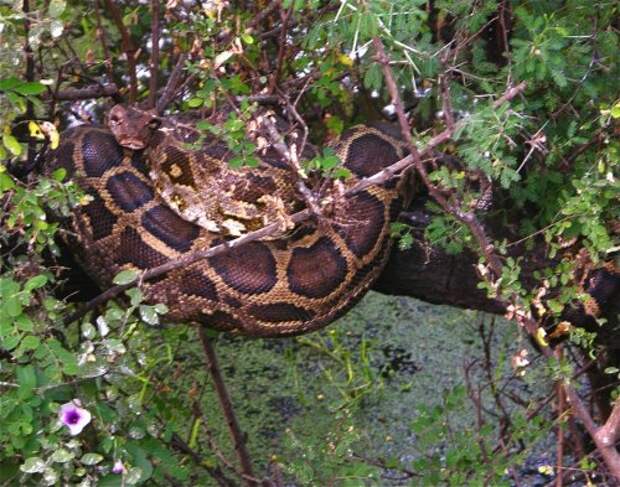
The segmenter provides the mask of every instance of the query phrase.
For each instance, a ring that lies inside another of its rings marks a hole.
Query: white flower
[[[59,410],[58,415],[60,422],[69,428],[69,432],[73,436],[80,434],[83,429],[91,420],[91,413],[87,410],[80,407],[82,403],[77,399],[75,399],[70,402],[62,405]]]

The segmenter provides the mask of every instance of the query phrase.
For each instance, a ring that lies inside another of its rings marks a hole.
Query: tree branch
[[[198,331],[205,355],[207,363],[207,367],[213,381],[220,404],[230,432],[232,442],[239,461],[245,482],[248,487],[253,487],[259,484],[255,481],[249,479],[254,479],[251,461],[247,450],[245,444],[244,436],[240,428],[236,418],[230,397],[220,372],[216,354],[211,341],[207,335],[204,326],[199,326]]]
[[[136,62],[135,55],[137,50],[128,30],[123,22],[122,14],[119,8],[115,3],[114,0],[105,0],[105,3],[110,14],[121,35],[122,43],[122,49],[126,56],[128,65],[128,73],[130,78],[129,93],[129,102],[134,103],[137,98],[138,84],[136,70]]]
[[[113,97],[119,94],[118,88],[115,83],[105,84],[106,85],[97,84],[79,88],[67,88],[63,90],[60,90],[56,93],[52,95],[55,100],[60,101],[66,101],[83,100],[102,97]]]
[[[162,114],[176,94],[177,90],[181,83],[181,78],[185,62],[187,59],[187,53],[181,53],[178,58],[176,63],[160,97],[156,104],[156,112],[159,116]]]
[[[151,43],[150,72],[149,89],[148,108],[152,109],[156,107],[156,101],[158,81],[159,61],[159,42],[160,34],[159,27],[160,5],[160,0],[151,0]]]

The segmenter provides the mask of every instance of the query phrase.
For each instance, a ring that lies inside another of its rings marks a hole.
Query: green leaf
[[[48,11],[50,16],[54,18],[58,18],[64,11],[66,7],[66,3],[65,0],[51,0]]]
[[[28,82],[20,85],[14,88],[14,91],[24,96],[34,95],[38,95],[46,91],[46,86],[38,82]]]
[[[611,116],[615,119],[616,119],[620,118],[620,102],[617,102],[611,109]]]
[[[18,330],[26,332],[32,332],[34,329],[34,325],[31,319],[26,315],[22,314],[15,319],[15,324]]]
[[[25,473],[33,474],[34,473],[40,473],[44,471],[46,467],[46,463],[39,457],[35,456],[36,457],[31,457],[25,460],[25,462],[20,466],[20,470]]]
[[[109,474],[104,477],[99,479],[98,484],[97,482],[98,487],[122,487],[124,483],[123,476],[116,474]]]
[[[57,168],[52,174],[52,178],[57,181],[62,182],[65,178],[67,173],[66,169],[62,168]]]
[[[75,457],[74,453],[64,448],[60,448],[51,455],[50,460],[55,463],[65,463],[71,460]]]
[[[126,291],[125,294],[130,298],[130,302],[131,306],[138,306],[143,300],[144,299],[143,294],[140,289],[136,288],[131,288]]]
[[[19,343],[21,338],[18,336],[13,335],[5,338],[2,343],[2,348],[7,349],[5,350],[10,351],[17,347]]]
[[[124,285],[129,284],[136,280],[139,274],[137,270],[124,270],[117,274],[113,279],[113,283],[117,285]]]
[[[22,341],[19,348],[24,351],[34,350],[39,347],[40,343],[41,343],[39,338],[35,336],[31,335],[27,335]]]
[[[27,365],[16,368],[16,374],[17,382],[20,386],[19,390],[21,398],[25,398],[30,396],[33,389],[36,387],[37,383],[36,375],[34,367],[31,365]]]
[[[3,136],[3,144],[13,155],[18,156],[22,153],[22,147],[21,145],[14,136],[10,134],[4,133]]]
[[[0,194],[8,190],[14,189],[15,188],[15,184],[11,176],[3,172],[0,172]]]
[[[154,306],[143,305],[139,307],[140,316],[143,321],[150,325],[155,325],[159,324],[159,316]]]
[[[17,298],[14,296],[9,298],[5,301],[4,308],[9,316],[15,318],[22,314],[23,309],[21,304]]]
[[[25,291],[33,291],[31,290],[37,289],[44,286],[47,282],[47,276],[40,274],[29,279],[26,283],[24,287]]]
[[[99,463],[105,458],[101,455],[96,453],[87,453],[81,457],[80,462],[85,465],[95,465]]]
[[[196,97],[192,97],[194,98],[189,99],[187,103],[190,108],[197,108],[202,106],[204,102],[204,99]]]
[[[0,80],[0,91],[6,91],[12,89],[17,86],[19,86],[22,82],[21,80],[15,77],[12,77]]]

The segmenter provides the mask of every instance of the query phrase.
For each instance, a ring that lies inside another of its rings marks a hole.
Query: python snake
[[[115,275],[125,269],[148,270],[196,251],[210,248],[229,239],[222,224],[229,220],[239,222],[244,232],[261,225],[261,218],[279,205],[284,215],[300,208],[300,198],[290,198],[295,192],[289,167],[273,150],[263,153],[259,168],[233,171],[227,163],[233,155],[224,143],[216,140],[190,151],[181,143],[170,143],[170,136],[143,117],[130,118],[133,111],[121,108],[111,112],[110,129],[93,126],[80,126],[66,131],[58,148],[50,154],[49,169],[64,168],[90,198],[88,204],[76,208],[67,226],[72,236],[69,243],[85,270],[103,287],[109,287]],[[148,302],[163,303],[168,307],[167,320],[196,322],[213,329],[251,336],[285,336],[316,330],[341,316],[363,296],[383,268],[391,248],[390,225],[408,199],[405,178],[395,178],[381,185],[374,185],[341,201],[327,218],[311,219],[279,235],[233,248],[225,253],[171,271],[140,286]],[[344,183],[346,188],[405,157],[407,147],[387,125],[371,126],[356,126],[344,133],[333,149],[351,175]],[[118,127],[132,129],[120,146]]]

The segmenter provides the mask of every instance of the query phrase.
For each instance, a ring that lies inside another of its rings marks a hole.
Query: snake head
[[[154,133],[161,125],[161,119],[151,110],[141,110],[136,108],[119,105],[115,105],[108,114],[107,119],[107,124],[119,145],[134,150],[140,150],[146,148],[149,144]]]

